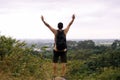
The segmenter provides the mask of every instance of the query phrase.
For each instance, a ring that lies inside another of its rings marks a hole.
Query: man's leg
[[[67,50],[66,52],[62,52],[60,57],[61,57],[62,69],[61,76],[65,77],[66,71],[67,58]]]
[[[66,63],[62,63],[62,71],[61,75],[64,76],[65,76],[66,72]]]
[[[53,76],[57,76],[57,63],[53,63]]]
[[[59,56],[58,51],[57,53],[54,49],[53,51],[53,76],[57,76],[57,64]]]

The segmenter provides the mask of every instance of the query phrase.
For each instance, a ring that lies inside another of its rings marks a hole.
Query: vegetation
[[[97,46],[92,40],[88,40],[84,41],[78,41],[80,42],[72,41],[68,41],[68,65],[67,63],[68,68],[66,76],[67,76],[68,80],[120,80],[120,42],[119,40],[115,40],[112,45],[108,46],[101,45]],[[43,46],[42,49],[44,51],[40,52],[34,51],[34,48],[37,46],[35,45],[27,46],[27,44],[18,40],[10,38],[12,37],[0,36],[0,80],[48,80],[51,78],[52,74],[52,66],[51,61],[52,55],[52,51],[46,51],[47,46]]]

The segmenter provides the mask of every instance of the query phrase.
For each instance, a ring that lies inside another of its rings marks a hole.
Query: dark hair
[[[63,28],[63,23],[61,22],[58,23],[58,28],[61,29]]]

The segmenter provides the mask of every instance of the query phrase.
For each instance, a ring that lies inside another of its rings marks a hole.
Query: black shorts
[[[58,63],[59,58],[60,58],[60,62],[63,63],[67,63],[67,51],[63,52],[60,52],[53,50],[53,63]]]

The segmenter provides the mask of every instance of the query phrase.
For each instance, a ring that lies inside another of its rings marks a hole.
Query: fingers
[[[41,19],[44,20],[44,18],[41,14]]]
[[[42,14],[41,16],[41,20],[43,18]]]
[[[72,17],[72,19],[75,19],[75,14],[73,14]]]

